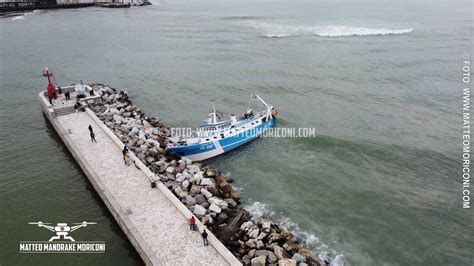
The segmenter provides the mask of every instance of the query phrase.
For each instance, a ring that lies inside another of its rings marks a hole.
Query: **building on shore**
[[[72,8],[92,6],[95,4],[95,0],[0,0],[0,13],[5,12],[25,10],[45,9],[64,8]]]
[[[141,6],[150,4],[150,2],[146,0],[0,0],[0,14],[3,13],[17,11],[28,10],[45,9],[68,8],[74,8],[94,6],[95,5],[107,7],[129,7],[132,5]]]

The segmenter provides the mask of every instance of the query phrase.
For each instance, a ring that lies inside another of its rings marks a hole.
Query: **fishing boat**
[[[240,115],[230,115],[226,118],[222,112],[217,112],[215,106],[214,101],[211,101],[212,107],[212,111],[205,123],[192,133],[190,137],[176,136],[170,138],[167,148],[170,152],[193,161],[202,161],[222,154],[245,144],[258,137],[271,127],[273,127],[277,112],[273,106],[268,104],[258,95],[252,95],[246,112]],[[259,100],[266,108],[262,111],[254,113],[252,109],[254,99]]]

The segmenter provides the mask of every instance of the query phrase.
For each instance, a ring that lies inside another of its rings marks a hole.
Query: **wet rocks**
[[[292,257],[291,259],[297,262],[297,263],[301,262],[305,262],[306,261],[306,257],[305,257],[302,255],[298,253],[295,253]]]

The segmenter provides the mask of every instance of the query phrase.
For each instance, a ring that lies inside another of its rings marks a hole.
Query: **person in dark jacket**
[[[208,238],[207,240],[208,235],[206,231],[207,230],[203,230],[202,234],[201,235],[203,240],[204,246],[208,246],[209,245]]]
[[[97,142],[95,138],[95,135],[93,131],[90,132],[91,142]]]
[[[126,147],[126,144],[122,150],[122,154],[125,156],[128,152],[129,151],[127,145]]]
[[[130,165],[129,161],[130,159],[128,153],[129,151],[127,146],[125,145],[123,149],[122,150],[123,157],[125,165],[129,166]]]

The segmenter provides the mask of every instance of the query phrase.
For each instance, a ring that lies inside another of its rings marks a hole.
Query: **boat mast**
[[[248,113],[251,109],[252,104],[253,100],[253,98],[256,96],[252,95],[251,96],[249,102],[248,109],[247,107],[247,111]]]
[[[215,104],[214,105],[215,100],[211,100],[211,104],[213,108],[213,111],[211,115],[212,115],[212,123],[215,124],[217,123],[216,111]]]

